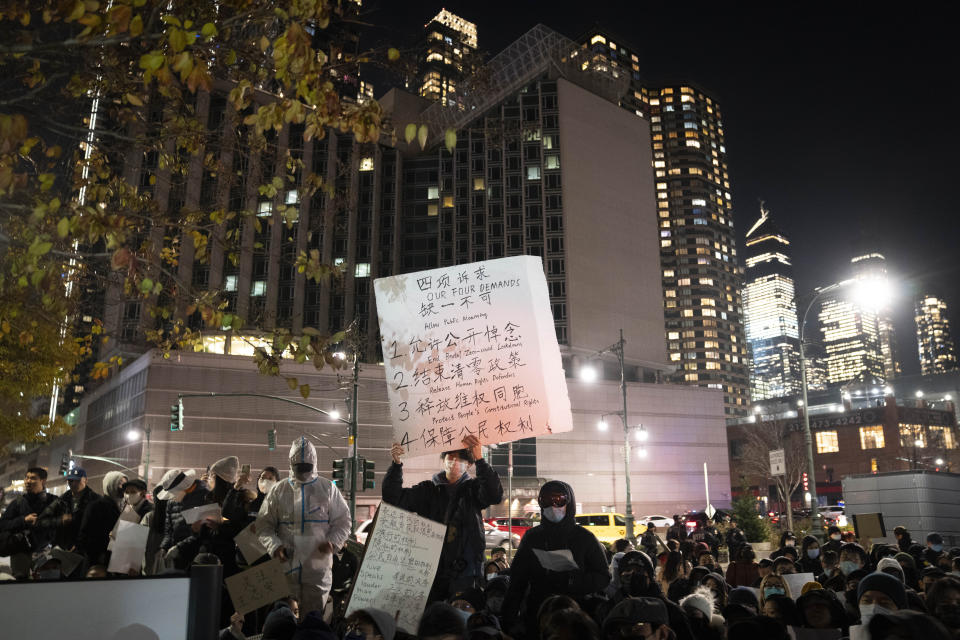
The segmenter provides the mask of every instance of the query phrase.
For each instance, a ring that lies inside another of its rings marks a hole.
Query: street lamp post
[[[629,435],[630,431],[627,409],[627,390],[625,380],[625,371],[624,350],[625,340],[621,328],[619,340],[612,345],[597,352],[593,356],[598,356],[608,352],[613,353],[617,356],[620,370],[620,383],[622,395],[622,411],[618,412],[622,420],[624,440],[625,497],[626,501],[625,510],[626,532],[626,538],[632,541],[634,537],[634,517],[632,503],[630,468],[630,456],[631,448]]]

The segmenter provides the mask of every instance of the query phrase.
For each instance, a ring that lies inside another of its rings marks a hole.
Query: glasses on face
[[[567,496],[564,494],[552,494],[544,496],[541,498],[539,503],[541,508],[556,507],[564,507],[567,503]]]

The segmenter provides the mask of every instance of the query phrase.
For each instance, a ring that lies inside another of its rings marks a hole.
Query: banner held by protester
[[[374,282],[394,436],[410,454],[432,453],[457,448],[466,435],[476,435],[484,445],[572,430],[570,403],[541,259],[530,256],[517,256],[378,279]]]

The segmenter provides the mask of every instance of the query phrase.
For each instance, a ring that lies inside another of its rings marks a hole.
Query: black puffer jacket
[[[382,495],[385,502],[448,526],[441,554],[438,571],[429,600],[444,599],[451,594],[448,587],[459,577],[481,576],[485,541],[481,510],[503,501],[503,490],[499,475],[482,458],[475,461],[476,479],[465,472],[454,485],[450,485],[444,472],[437,473],[431,480],[423,481],[409,488],[402,488],[402,464],[392,463],[383,481]]]
[[[583,603],[584,596],[603,590],[611,579],[603,549],[593,534],[575,523],[576,503],[572,488],[562,481],[549,481],[540,490],[540,496],[563,489],[567,495],[566,514],[558,524],[544,520],[524,535],[511,566],[511,579],[510,588],[504,600],[503,618],[508,627],[516,621],[522,601],[526,603],[525,627],[528,631],[537,629],[536,614],[542,602],[550,595],[559,594],[567,595]],[[569,550],[579,569],[570,571],[557,572],[544,569],[533,550]]]

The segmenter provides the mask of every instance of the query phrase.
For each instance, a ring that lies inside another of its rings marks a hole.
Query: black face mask
[[[939,604],[934,612],[936,617],[948,627],[952,629],[960,629],[960,605],[954,604]]]
[[[293,466],[294,471],[297,473],[308,473],[312,471],[313,467],[312,463],[295,463]]]

